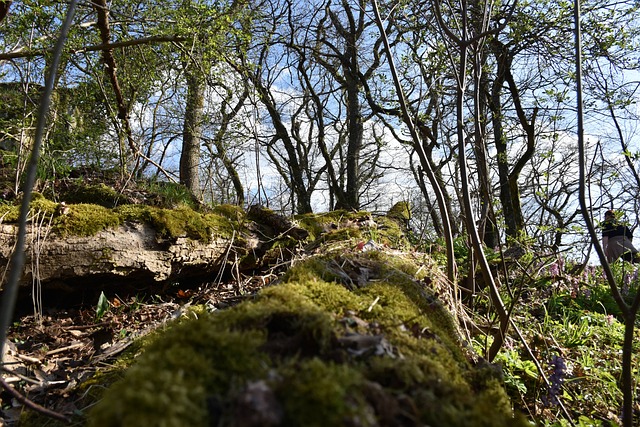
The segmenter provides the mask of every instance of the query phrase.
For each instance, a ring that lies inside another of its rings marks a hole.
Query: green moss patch
[[[175,209],[148,208],[148,217],[151,223],[158,232],[165,237],[188,237],[192,239],[206,242],[210,241],[213,235],[220,235],[226,237],[231,237],[234,227],[233,222],[227,218],[216,214],[202,214],[193,210],[187,206],[183,205]]]
[[[234,231],[240,228],[238,221],[218,213],[200,213],[187,206],[182,205],[174,209],[168,209],[143,205],[123,205],[110,209],[99,204],[87,204],[83,203],[63,205],[51,201],[36,193],[30,204],[30,216],[46,224],[51,220],[52,231],[63,236],[91,236],[102,230],[117,227],[127,221],[151,224],[161,237],[170,239],[185,237],[209,243],[213,236],[231,237]],[[5,223],[17,223],[21,206],[16,205],[0,205],[0,220]],[[232,216],[230,209],[225,212]]]
[[[401,222],[389,216],[376,216],[364,211],[357,212],[339,211],[327,212],[329,213],[299,215],[294,218],[300,226],[309,232],[310,249],[336,242],[343,244],[350,241],[354,246],[361,241],[366,242],[370,240],[379,245],[391,247],[404,247],[408,245],[407,237]]]
[[[296,265],[278,284],[262,290],[256,298],[231,308],[179,322],[158,336],[121,380],[112,386],[90,415],[90,426],[163,425],[167,426],[244,425],[303,426],[381,425],[526,426],[524,419],[514,415],[500,381],[492,371],[473,367],[463,354],[453,322],[444,305],[416,274],[420,267],[406,260],[398,262],[388,255],[373,252],[351,256],[312,258]]]
[[[49,217],[56,214],[58,206],[58,203],[48,200],[38,193],[33,193],[31,202],[30,203],[30,217],[37,216],[40,218],[45,217]],[[0,220],[5,223],[14,223],[18,221],[20,213],[21,205],[16,203],[11,205],[7,204],[0,205]]]
[[[78,204],[70,207],[67,214],[59,216],[55,224],[54,230],[64,236],[70,235],[85,236],[90,236],[95,234],[100,231],[110,228],[115,228],[121,224],[121,218],[111,210],[99,205],[89,204]]]

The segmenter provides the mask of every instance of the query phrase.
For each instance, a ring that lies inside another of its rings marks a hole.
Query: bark
[[[41,241],[30,239],[25,249],[27,257],[26,266],[22,276],[23,285],[30,284],[35,279],[39,279],[42,283],[53,282],[89,282],[97,284],[111,282],[135,284],[145,279],[151,282],[163,282],[210,274],[218,271],[223,266],[222,257],[227,252],[231,239],[215,239],[208,243],[201,242],[186,238],[178,238],[173,241],[168,241],[158,238],[155,231],[151,226],[143,224],[129,224],[115,229],[104,230],[93,236],[60,238],[53,236]],[[17,227],[9,224],[0,224],[0,266],[6,265],[13,249]],[[28,235],[32,235],[33,229],[29,228]]]
[[[12,1],[0,1],[0,22],[4,21],[3,20],[7,15],[9,11]]]
[[[246,213],[249,220],[242,223],[242,231],[227,235],[213,235],[208,242],[183,236],[166,238],[147,222],[128,222],[121,226],[104,230],[90,236],[64,236],[46,233],[43,225],[28,225],[26,242],[24,250],[27,260],[21,275],[21,286],[30,286],[37,279],[44,287],[57,284],[98,286],[106,285],[146,287],[186,280],[207,282],[220,275],[220,271],[234,266],[234,270],[255,274],[255,269],[272,268],[268,252],[275,247],[279,262],[284,262],[296,253],[287,246],[293,240],[304,241],[310,236],[306,230],[295,225],[291,220],[268,209],[255,205]],[[10,223],[0,223],[0,271],[4,270],[8,264],[16,243],[17,225]],[[5,280],[0,275],[0,292]]]
[[[506,232],[509,237],[517,238],[525,227],[521,204],[520,192],[518,181],[522,170],[532,157],[535,149],[535,124],[537,109],[534,109],[531,119],[527,118],[520,100],[520,94],[511,71],[513,57],[505,45],[493,38],[491,45],[498,67],[496,79],[493,84],[490,106],[492,117],[497,154],[500,185],[500,196],[507,228]],[[501,99],[503,87],[507,82],[520,124],[525,134],[526,150],[516,161],[512,169],[510,170],[507,149],[507,141],[503,125],[504,110]]]
[[[183,135],[182,150],[180,160],[180,183],[189,189],[193,195],[199,198],[201,194],[199,178],[200,152],[200,145],[202,134],[202,123],[204,112],[204,99],[205,83],[203,79],[194,72],[187,71],[187,95],[185,116],[183,126]]]

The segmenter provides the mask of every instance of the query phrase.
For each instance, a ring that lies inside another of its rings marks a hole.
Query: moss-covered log
[[[90,415],[90,426],[138,426],[142,425],[189,426],[520,426],[529,425],[518,415],[513,413],[498,371],[489,365],[474,366],[465,353],[456,325],[446,304],[429,285],[444,281],[437,268],[421,265],[408,258],[376,251],[366,252],[339,251],[308,259],[292,268],[279,283],[262,290],[256,299],[225,310],[211,313],[197,312],[159,334],[121,381],[114,384]]]
[[[28,259],[23,275],[23,283],[30,284],[35,278],[45,285],[50,282],[90,283],[99,284],[114,281],[122,284],[143,283],[147,285],[189,278],[206,278],[216,274],[225,264],[225,256],[233,244],[237,253],[244,254],[251,250],[251,239],[246,239],[242,232],[242,218],[234,211],[231,219],[229,209],[218,212],[200,213],[184,205],[171,209],[139,205],[124,205],[111,209],[95,204],[72,204],[56,203],[37,195],[31,203],[30,221],[25,251]],[[0,268],[7,265],[14,247],[17,231],[18,205],[2,205],[0,209]]]

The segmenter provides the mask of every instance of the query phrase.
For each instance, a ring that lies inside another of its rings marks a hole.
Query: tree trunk
[[[494,139],[496,147],[496,155],[498,167],[499,185],[499,195],[502,207],[506,228],[506,235],[513,238],[517,237],[518,231],[518,225],[517,216],[513,202],[513,197],[509,180],[509,168],[506,137],[503,125],[503,110],[501,97],[503,86],[506,80],[506,67],[509,66],[507,58],[502,54],[494,50],[498,66],[497,75],[493,83],[490,106],[494,133]]]
[[[201,191],[199,179],[200,149],[200,145],[202,133],[202,122],[204,111],[204,101],[205,81],[195,72],[191,72],[187,71],[186,75],[187,81],[187,95],[185,113],[183,128],[183,135],[182,150],[180,160],[180,183],[187,187],[198,199],[201,195]]]
[[[345,69],[345,74],[347,77],[346,85],[347,99],[347,118],[348,140],[346,167],[347,177],[345,199],[346,204],[343,208],[349,210],[360,210],[359,193],[360,187],[359,183],[360,175],[360,154],[363,142],[363,119],[359,100],[360,92],[360,87],[356,76],[352,76],[350,70]],[[351,66],[357,69],[357,63]]]

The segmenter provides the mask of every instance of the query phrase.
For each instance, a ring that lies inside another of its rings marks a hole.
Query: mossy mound
[[[346,211],[333,211],[325,213],[299,215],[295,217],[296,222],[309,233],[309,241],[313,242],[307,249],[311,250],[321,247],[325,248],[335,243],[342,246],[351,240],[354,245],[359,241],[371,241],[378,245],[397,248],[405,248],[408,244],[406,233],[401,224],[387,216],[375,216],[365,211],[354,212]]]
[[[144,222],[151,224],[161,237],[171,239],[179,237],[186,237],[208,243],[213,235],[228,237],[232,235],[233,230],[237,228],[238,224],[234,225],[234,222],[225,216],[213,213],[200,213],[185,205],[170,209],[139,205],[124,205],[115,210],[125,221]]]
[[[402,221],[406,221],[410,220],[412,216],[411,211],[411,207],[408,201],[401,201],[394,204],[391,209],[387,213],[387,217],[395,219]]]
[[[80,236],[91,236],[102,230],[116,227],[122,224],[122,218],[111,210],[100,205],[90,204],[76,204],[69,208],[67,213],[55,217],[54,227],[54,231],[63,236],[73,235]]]
[[[57,189],[56,199],[63,200],[67,203],[78,204],[96,204],[108,208],[112,208],[118,205],[130,203],[126,196],[120,193],[113,188],[102,183],[95,184],[85,183],[80,180],[69,180],[64,182],[65,186]],[[47,196],[54,196],[53,194]]]
[[[102,170],[90,167],[71,170],[69,177],[52,181],[47,184],[43,190],[45,196],[49,199],[70,204],[96,204],[109,208],[129,204],[141,204],[165,208],[171,208],[181,205],[186,205],[194,209],[198,209],[203,206],[194,197],[186,187],[177,183],[154,181],[132,181],[119,179],[117,171],[111,170]]]
[[[175,426],[419,426],[525,426],[524,418],[514,416],[500,379],[492,369],[474,367],[464,355],[453,321],[447,309],[417,273],[437,275],[437,271],[422,268],[408,260],[373,251],[364,253],[315,257],[299,263],[286,274],[280,283],[262,290],[255,299],[222,311],[195,314],[169,327],[154,340],[121,380],[113,385],[90,413],[89,426],[129,426],[152,425]]]
[[[208,213],[199,212],[186,205],[181,205],[171,209],[152,206],[127,204],[111,209],[99,204],[88,203],[62,204],[51,201],[38,193],[34,193],[31,201],[29,218],[38,224],[51,226],[51,231],[61,236],[91,236],[103,230],[123,225],[126,221],[151,224],[161,238],[171,239],[186,237],[208,243],[213,236],[231,237],[234,231],[238,231],[242,226],[242,210],[233,211],[227,207]],[[0,204],[0,223],[17,223],[21,208],[18,201],[13,204]]]

